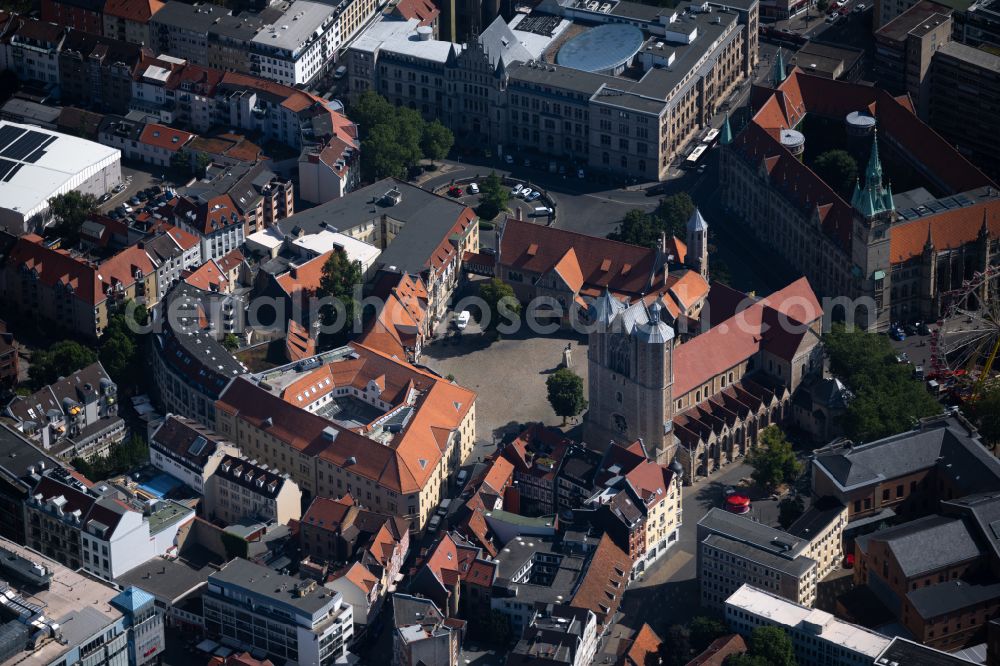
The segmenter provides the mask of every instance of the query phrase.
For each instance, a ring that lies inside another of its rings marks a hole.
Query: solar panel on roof
[[[16,163],[11,171],[3,177],[3,182],[10,182],[16,174],[24,165],[20,163]]]
[[[10,170],[14,167],[16,163],[10,160],[0,158],[0,178],[4,178]]]
[[[7,146],[24,133],[26,130],[18,127],[10,126],[5,126],[0,129],[0,148],[3,148]]]
[[[22,160],[41,145],[49,135],[28,130],[29,131],[15,141],[0,152],[0,155],[11,159]]]
[[[49,136],[38,148],[24,159],[25,162],[34,163],[44,155],[47,147],[55,141],[57,137],[53,136]]]

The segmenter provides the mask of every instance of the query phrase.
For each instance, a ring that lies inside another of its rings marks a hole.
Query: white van
[[[552,215],[553,211],[552,207],[539,206],[534,208],[531,214],[533,217],[550,216]]]
[[[342,78],[346,75],[347,69],[345,65],[341,65],[336,68],[334,74],[334,79],[338,79],[338,80]]]

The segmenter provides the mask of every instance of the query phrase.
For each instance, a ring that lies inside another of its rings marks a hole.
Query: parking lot
[[[156,169],[145,164],[123,161],[121,169],[122,183],[126,186],[121,192],[112,193],[112,197],[100,205],[99,210],[103,213],[107,214],[127,202],[138,193],[156,185],[174,186],[170,174],[163,169]]]
[[[547,215],[539,215],[538,208],[551,208],[551,202],[540,193],[518,182],[517,186],[507,188],[511,195],[508,200],[508,207],[514,216],[520,215],[521,219],[533,219],[546,224],[551,218]],[[474,191],[471,187],[474,183],[478,189],[479,183],[475,182],[467,185],[447,185],[440,188],[438,192],[457,200],[474,209],[478,207],[481,202],[481,193]],[[527,200],[523,192],[528,191]]]

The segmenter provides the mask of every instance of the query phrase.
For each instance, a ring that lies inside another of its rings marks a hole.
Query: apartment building
[[[142,57],[141,43],[130,43],[123,40],[73,30],[68,32],[63,42],[58,56],[59,78],[59,101],[64,104],[79,104],[92,109],[121,113],[127,113],[132,81],[132,69]]]
[[[0,664],[7,666],[28,663],[50,666],[86,663],[91,666],[125,666],[130,663],[129,635],[124,614],[113,602],[119,592],[115,587],[35,551],[2,538],[0,546],[3,564],[0,568],[0,586],[5,590],[0,601],[4,614],[2,628],[6,641]]]
[[[928,117],[929,86],[928,73],[933,58],[938,49],[952,40],[953,23],[951,9],[930,0],[923,0],[885,25],[875,33],[876,53],[874,72],[881,86],[895,94],[908,93],[915,102],[917,115],[926,121]]]
[[[47,247],[40,236],[29,234],[19,238],[9,252],[4,266],[5,280],[5,297],[8,307],[70,329],[86,338],[95,340],[103,333],[114,310],[128,299],[152,308],[159,301],[154,268],[147,254],[136,246],[128,247],[98,265],[68,251]]]
[[[393,663],[399,666],[418,666],[422,664],[458,664],[466,624],[464,620],[448,617],[441,612],[432,600],[399,593],[393,594]]]
[[[232,524],[248,520],[285,525],[301,516],[302,493],[292,480],[268,467],[242,457],[230,455],[223,458],[207,481],[204,502],[206,514],[213,519]]]
[[[41,471],[25,505],[25,510],[28,546],[55,559],[73,569],[82,568],[97,577],[110,580],[175,547],[176,534],[180,528],[194,519],[194,511],[170,501],[153,508],[148,514],[116,499],[107,487],[91,488],[59,469]]]
[[[1000,110],[996,102],[1000,95],[1000,55],[955,42],[940,44],[934,55],[930,71],[927,107],[927,122],[994,179],[1000,178],[1000,142],[998,142]]]
[[[797,520],[788,527],[787,532],[791,535],[807,541],[808,545],[803,554],[817,563],[817,580],[821,580],[841,567],[844,557],[844,542],[843,535],[848,523],[848,511],[846,506],[833,497],[823,497],[814,502]]]
[[[14,419],[17,428],[44,450],[67,460],[78,456],[88,460],[107,455],[110,447],[124,439],[126,432],[124,420],[118,416],[117,387],[107,374],[100,362],[96,362],[28,396],[16,396],[7,406],[6,415]]]
[[[816,585],[819,580],[817,562],[805,554],[808,549],[808,541],[759,523],[749,518],[713,508],[698,522],[698,576],[701,588],[701,604],[706,607],[722,609],[732,594],[746,584],[770,591],[777,595],[808,607],[816,601]]]
[[[215,427],[215,402],[231,380],[247,371],[246,367],[232,356],[219,341],[219,333],[226,331],[226,322],[235,321],[233,301],[225,296],[222,301],[215,300],[218,295],[202,291],[182,281],[168,295],[163,310],[167,317],[161,329],[153,334],[151,362],[157,397],[165,412],[179,414],[196,421],[209,428]],[[202,329],[202,316],[208,320],[209,329]]]
[[[845,622],[824,611],[810,608],[781,597],[776,594],[744,584],[725,600],[725,616],[727,625],[748,640],[754,628],[764,626],[779,627],[787,633],[793,644],[796,662],[801,666],[823,666],[832,663],[844,666],[871,666],[890,644],[890,639],[871,630]]]
[[[347,645],[353,635],[352,607],[344,602],[340,594],[333,593],[312,581],[306,581],[277,573],[267,567],[237,557],[209,577],[203,600],[206,633],[243,649],[266,653],[271,658],[298,663],[330,666],[349,655]]]
[[[412,528],[421,532],[443,496],[449,478],[470,455],[475,438],[475,393],[357,343],[256,375],[238,378],[225,389],[216,404],[216,430],[239,446],[245,454],[289,475],[302,490],[316,496],[334,497],[349,493],[364,507],[409,519]]]
[[[199,494],[205,495],[207,482],[222,461],[231,456],[238,456],[239,452],[236,447],[208,428],[195,421],[182,416],[168,413],[149,439],[150,461],[153,466],[184,483]]]
[[[590,666],[594,661],[598,641],[596,616],[590,610],[561,605],[548,605],[538,611],[509,655],[506,662],[507,666],[515,666],[558,663],[570,666]]]
[[[157,300],[162,301],[166,296],[167,292],[180,281],[182,273],[189,269],[202,264],[199,241],[197,237],[176,227],[171,227],[151,238],[143,240],[140,244],[154,266],[157,288]]]
[[[166,4],[160,0],[105,0],[103,15],[103,35],[109,37],[134,44],[150,46],[154,43],[150,23],[153,16]]]

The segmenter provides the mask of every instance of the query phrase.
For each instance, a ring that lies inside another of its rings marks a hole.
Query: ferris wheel
[[[1000,350],[1000,266],[990,266],[983,272],[977,272],[971,279],[964,281],[960,288],[942,294],[944,315],[930,336],[932,372],[940,379],[948,381],[953,380],[959,396],[974,399],[982,387],[990,378],[994,366],[1000,368],[998,357]]]

